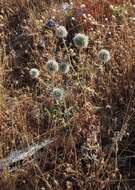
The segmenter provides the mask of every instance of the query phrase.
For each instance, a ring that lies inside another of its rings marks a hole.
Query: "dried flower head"
[[[58,26],[56,29],[56,36],[59,38],[66,38],[68,34],[68,33],[65,27],[63,26]]]
[[[77,33],[73,39],[74,45],[78,48],[87,48],[89,40],[88,41],[88,36],[87,36],[84,34],[78,33],[78,35]]]
[[[68,66],[70,65],[64,62],[60,63],[59,64],[59,69],[60,73],[65,74],[69,72],[69,68],[71,68]]]
[[[29,72],[31,77],[34,79],[38,78],[40,74],[40,71],[38,69],[34,68],[32,68]]]
[[[63,100],[62,99],[64,95],[64,90],[59,88],[54,88],[52,93],[52,97],[57,101]]]
[[[48,72],[52,73],[57,72],[59,67],[58,68],[58,64],[56,60],[51,59],[49,60],[48,60],[47,64],[47,68]]]
[[[56,24],[54,20],[53,19],[49,19],[46,24],[47,27],[51,29],[55,27]]]
[[[67,3],[62,3],[61,6],[62,13],[63,12],[67,14],[69,11],[70,10],[72,9],[72,5],[66,2]]]
[[[109,61],[111,59],[110,54],[110,52],[109,51],[105,49],[101,49],[98,54],[98,58],[101,62],[105,63]]]

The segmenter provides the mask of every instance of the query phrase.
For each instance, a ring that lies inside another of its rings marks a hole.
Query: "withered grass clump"
[[[2,0],[0,3],[0,31],[1,35],[0,66],[0,189],[5,190],[42,190],[65,189],[69,190],[73,189],[86,190],[134,189],[135,185],[135,85],[135,39],[134,35],[135,29],[134,21],[135,13],[134,2],[121,0],[94,1],[74,1],[67,12],[61,11],[61,5],[58,1],[16,0]],[[24,150],[39,142],[43,141],[46,139],[53,139],[53,142],[35,154],[10,165],[6,159],[13,152],[19,150]],[[86,42],[85,49],[76,47],[73,39],[78,34],[83,34],[89,37]],[[54,59],[60,65],[55,65],[60,67],[64,63],[68,65],[68,71],[63,68],[49,68],[59,72],[48,72],[47,67],[48,60]],[[109,59],[103,63],[99,60],[98,53],[104,49],[109,51]],[[57,38],[55,29],[62,25],[66,30],[62,38]],[[53,21],[53,27],[46,26],[47,21]],[[64,70],[64,75],[59,71]],[[60,98],[62,101],[55,101]],[[33,73],[29,72],[35,69]]]

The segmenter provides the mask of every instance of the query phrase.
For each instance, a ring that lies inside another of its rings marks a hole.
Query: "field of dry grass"
[[[135,190],[135,0],[76,0],[72,1],[40,0],[1,0],[0,5],[0,123],[0,190],[111,190]]]

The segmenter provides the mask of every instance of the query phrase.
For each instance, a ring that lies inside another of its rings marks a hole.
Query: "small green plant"
[[[128,11],[128,7],[125,5],[126,6],[120,5],[116,5],[118,6],[115,5],[110,7],[112,8],[112,14],[117,17],[118,16],[122,16],[126,15]]]

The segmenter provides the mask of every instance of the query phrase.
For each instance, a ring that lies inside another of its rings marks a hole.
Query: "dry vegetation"
[[[1,38],[0,63],[0,189],[5,190],[116,190],[135,190],[135,2],[128,0],[82,0],[73,2],[69,10],[62,10],[61,2],[42,0],[1,0],[0,5],[1,10],[0,15],[0,34]],[[32,143],[41,142],[46,139],[54,139],[51,143],[34,154],[11,164],[5,159],[12,152],[30,147]],[[58,62],[64,62],[70,65],[70,69],[67,73],[63,74],[59,72],[51,73],[47,71],[47,61],[54,58]],[[88,47],[81,49],[76,48],[73,42],[73,39],[76,33],[83,33],[89,37],[89,42]],[[103,64],[97,57],[99,51],[104,48],[110,52],[111,59],[108,62]],[[68,34],[64,41],[56,36],[56,32],[57,25],[62,25],[66,27]],[[65,91],[61,101],[55,101],[52,94],[53,88],[61,88]],[[29,73],[32,68],[38,69],[41,73],[37,78],[33,78]],[[48,25],[48,19],[53,19],[56,26]]]

